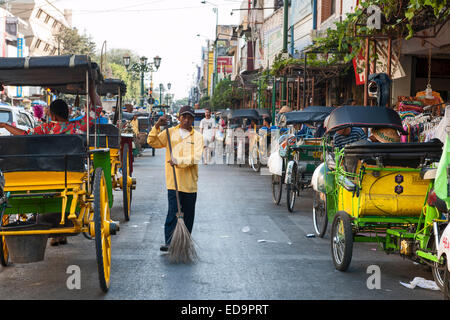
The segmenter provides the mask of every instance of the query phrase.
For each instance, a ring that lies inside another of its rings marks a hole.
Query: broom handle
[[[177,216],[182,216],[181,211],[181,209],[179,195],[177,180],[175,166],[172,166],[174,178],[174,182],[176,191],[176,198],[177,202],[178,212]],[[165,128],[168,141],[169,148],[171,160],[173,159],[172,151],[171,140],[169,131],[168,127]]]

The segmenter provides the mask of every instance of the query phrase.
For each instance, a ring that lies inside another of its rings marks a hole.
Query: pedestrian
[[[214,120],[211,116],[211,111],[208,107],[205,110],[205,118],[202,119],[199,124],[200,132],[203,136],[204,142],[204,146],[203,163],[206,164],[210,163],[211,158],[211,154],[213,147],[215,136],[215,130],[217,126]]]
[[[167,130],[161,131],[161,126],[166,126],[169,120],[164,116],[160,117],[150,132],[147,141],[150,146],[154,148],[166,148],[165,164],[166,186],[168,190],[168,211],[164,227],[165,237],[165,243],[160,248],[161,251],[168,251],[174,229],[177,223],[177,219],[176,215],[178,211],[173,171],[171,166],[175,167],[176,176],[177,180],[180,199],[181,210],[184,214],[184,221],[189,232],[192,233],[195,214],[195,207],[197,196],[198,166],[202,156],[203,146],[203,137],[198,131],[194,130],[193,125],[195,114],[193,108],[189,106],[183,106],[178,115],[180,123],[176,126],[168,129],[173,153],[172,159],[168,147]]]

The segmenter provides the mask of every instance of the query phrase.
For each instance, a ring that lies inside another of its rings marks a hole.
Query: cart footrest
[[[59,192],[55,192],[51,193],[35,193],[17,194],[12,194],[8,197],[11,198],[18,198],[35,197],[42,197],[46,198],[57,197],[61,195],[61,193]]]

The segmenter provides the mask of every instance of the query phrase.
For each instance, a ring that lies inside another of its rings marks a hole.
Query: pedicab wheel
[[[450,300],[450,272],[449,272],[446,259],[444,259],[445,270],[444,271],[444,279],[443,289],[442,291],[444,295],[444,300]]]
[[[272,194],[274,203],[278,205],[280,203],[282,194],[282,187],[283,183],[282,180],[282,176],[274,175],[272,175]]]
[[[259,158],[259,154],[257,146],[257,144],[255,143],[252,148],[251,157],[249,157],[249,160],[251,168],[256,172],[260,172],[261,167],[261,163]]]
[[[296,197],[297,192],[295,184],[297,183],[297,168],[294,164],[292,171],[291,183],[287,184],[286,186],[286,190],[287,194],[286,195],[287,205],[288,211],[292,213],[294,210],[294,208]]]
[[[0,255],[0,261],[1,265],[5,267],[8,265],[9,261],[9,253],[4,236],[1,236],[0,239],[0,250],[1,248]]]
[[[155,148],[152,148],[152,155],[154,158],[155,154]]]
[[[341,271],[345,271],[347,270],[352,258],[353,242],[353,236],[352,227],[349,215],[343,211],[339,211],[335,216],[332,224],[331,237],[331,251],[334,264],[337,270]]]
[[[328,223],[326,201],[321,200],[319,191],[314,193],[313,206],[313,223],[316,235],[321,238],[323,238],[326,232]]]
[[[0,236],[0,261],[1,265],[5,267],[8,265],[9,261],[9,251],[7,246],[5,237],[4,236]],[[3,217],[2,226],[8,224],[9,218],[9,216],[5,215]]]
[[[124,145],[122,159],[122,181],[123,201],[123,205],[125,220],[128,221],[130,220],[130,215],[132,186],[128,184],[128,175],[130,171],[130,156],[129,149],[128,145]]]
[[[111,236],[108,229],[109,225],[106,223],[110,218],[110,213],[106,183],[102,168],[97,168],[95,172],[93,192],[94,194],[94,216],[95,238],[96,252],[100,286],[103,292],[107,292],[110,285],[111,252]]]
[[[442,265],[436,262],[433,262],[432,272],[433,278],[435,282],[440,289],[444,294],[445,296],[446,283],[448,288],[448,277],[446,282],[445,276],[445,274],[447,269],[447,264],[445,263]],[[437,251],[434,239],[434,235],[432,234],[430,238],[432,242],[431,248],[432,252],[437,252]]]

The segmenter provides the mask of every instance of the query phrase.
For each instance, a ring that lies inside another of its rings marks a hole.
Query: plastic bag
[[[274,152],[273,154],[272,152],[269,158],[268,163],[269,172],[273,174],[274,175],[282,176],[282,173],[283,161],[279,153],[278,152]]]

